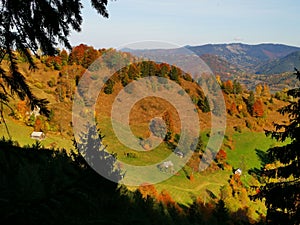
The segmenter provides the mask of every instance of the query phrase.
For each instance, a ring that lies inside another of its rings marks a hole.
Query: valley
[[[118,160],[117,167],[122,169],[123,163],[138,166],[145,166],[161,163],[178,148],[181,132],[181,117],[175,106],[164,99],[153,96],[148,96],[136,102],[129,111],[128,120],[131,131],[139,140],[139,144],[143,151],[136,151],[125,145],[119,140],[112,125],[112,108],[115,101],[123,102],[119,95],[124,90],[130,96],[134,96],[127,85],[147,76],[158,77],[158,82],[150,85],[153,90],[171,89],[178,85],[183,89],[174,94],[173,99],[188,96],[195,108],[194,113],[198,116],[200,127],[199,137],[194,145],[197,146],[184,167],[162,182],[151,184],[156,193],[163,193],[183,207],[188,207],[198,199],[205,204],[222,198],[230,211],[235,212],[242,208],[253,209],[246,215],[257,222],[267,212],[262,201],[252,202],[248,196],[256,193],[251,187],[259,185],[259,179],[253,171],[262,167],[260,156],[271,147],[285,145],[288,141],[281,143],[265,136],[264,130],[274,130],[273,123],[285,123],[288,118],[277,111],[294,99],[289,99],[285,91],[298,85],[289,69],[279,74],[256,74],[253,68],[270,60],[282,60],[277,57],[283,57],[285,63],[290,52],[300,50],[293,47],[269,45],[256,46],[230,45],[224,50],[224,46],[187,47],[197,53],[206,62],[215,74],[217,87],[203,76],[196,81],[192,76],[174,65],[149,61],[136,63],[135,51],[121,52],[111,49],[97,50],[84,44],[74,47],[70,54],[63,50],[56,57],[44,56],[36,60],[38,70],[30,70],[20,55],[19,66],[34,94],[48,100],[49,116],[40,115],[32,116],[32,111],[24,101],[13,98],[9,99],[11,107],[4,108],[4,119],[0,125],[0,133],[6,141],[11,138],[17,145],[26,148],[37,146],[71,155],[75,152],[73,127],[77,120],[72,119],[74,95],[78,95],[82,105],[82,111],[88,115],[91,103],[88,96],[94,95],[93,90],[89,90],[90,83],[102,83],[101,76],[96,75],[100,67],[103,74],[110,74],[116,64],[126,63],[125,67],[115,73],[110,79],[105,78],[105,85],[98,95],[93,114],[97,123],[97,127],[103,136],[103,143],[107,152],[115,154]],[[199,169],[200,160],[204,157],[208,141],[212,133],[212,119],[218,112],[217,105],[211,101],[198,84],[206,83],[209,88],[221,90],[226,110],[226,127],[221,147],[205,172]],[[38,142],[29,137],[33,131],[45,132],[47,138]],[[135,186],[128,186],[129,191],[143,191],[143,183]],[[192,147],[187,146],[180,150],[184,156]],[[162,118],[164,125],[151,120],[156,117]],[[86,77],[82,84],[77,86],[84,73]],[[158,139],[162,143],[152,149]],[[158,198],[158,194],[149,193],[151,197]],[[236,177],[237,169],[243,173]],[[119,120],[119,128],[124,125]],[[101,60],[97,60],[101,55]]]
[[[273,76],[270,80],[268,75],[246,73],[241,67],[230,66],[224,59],[204,54],[203,58],[213,70],[217,71],[216,80],[222,91],[226,108],[226,129],[220,151],[209,167],[205,171],[199,172],[199,163],[205,152],[206,146],[210,137],[212,126],[211,121],[216,105],[209,103],[203,91],[190,75],[176,67],[152,62],[131,64],[114,74],[106,84],[99,94],[97,99],[94,113],[98,128],[104,137],[103,142],[108,152],[115,154],[118,160],[117,166],[121,168],[123,163],[138,166],[144,166],[162,163],[177,148],[181,130],[181,118],[176,108],[166,100],[151,96],[139,100],[131,107],[128,119],[131,132],[138,138],[143,151],[135,151],[121,142],[116,135],[112,123],[112,107],[123,88],[130,96],[131,90],[125,87],[132,82],[148,75],[166,78],[172,81],[160,81],[151,88],[159,90],[163,88],[172,88],[172,82],[179,84],[183,91],[175,93],[179,97],[187,93],[194,106],[199,119],[200,129],[198,144],[196,150],[190,157],[184,167],[164,181],[154,184],[153,188],[158,192],[168,194],[176,202],[181,205],[188,206],[193,203],[195,199],[200,198],[204,203],[214,201],[224,194],[227,189],[236,188],[250,195],[254,193],[251,187],[259,184],[258,180],[251,171],[261,167],[259,153],[266,152],[270,147],[284,145],[265,136],[264,129],[273,130],[273,122],[282,123],[288,119],[277,111],[287,104],[288,99],[284,91],[286,86],[297,85],[288,82],[292,75],[288,72]],[[29,115],[30,109],[26,106],[26,102],[15,99],[11,99],[13,107],[4,109],[5,121],[11,138],[21,146],[37,146],[37,141],[30,138],[31,131],[40,131],[46,133],[46,138],[38,143],[42,147],[59,151],[65,150],[70,155],[75,149],[73,144],[72,103],[77,84],[84,72],[88,75],[85,82],[88,86],[89,82],[100,81],[96,71],[88,67],[100,54],[105,55],[103,59],[111,63],[111,58],[118,58],[130,62],[135,58],[130,54],[109,50],[98,51],[89,46],[79,45],[68,55],[63,50],[57,58],[45,56],[37,64],[39,69],[34,71],[28,70],[27,63],[20,61],[20,67],[33,92],[38,96],[45,98],[49,101],[50,116],[46,117],[41,115],[33,117]],[[233,212],[242,207],[250,206],[255,210],[248,215],[254,220],[265,214],[266,210],[262,202],[252,203],[248,197],[240,195],[234,196],[228,195],[224,198],[227,208]],[[151,120],[157,116],[166,121],[166,130],[168,137],[163,136],[164,140],[158,139],[161,143],[152,150],[151,146],[155,143],[149,137],[154,134],[159,138],[162,127]],[[6,128],[2,122],[0,129],[2,136],[6,139],[10,139]],[[82,50],[91,52],[83,60],[77,56]],[[234,173],[238,168],[243,172],[236,182]],[[88,112],[88,102],[84,102],[82,112]],[[130,190],[143,190],[143,186],[131,186]],[[79,96],[84,98],[86,92],[80,92]],[[78,86],[79,90],[85,90],[86,86]],[[206,79],[199,82],[207,82],[209,87],[213,88]],[[126,179],[135,175],[128,173]],[[108,67],[103,70],[109,73]],[[151,123],[155,127],[150,129]],[[276,82],[282,86],[276,86]]]

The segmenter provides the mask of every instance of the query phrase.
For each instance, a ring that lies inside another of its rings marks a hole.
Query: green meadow
[[[201,197],[203,200],[211,198],[211,193],[218,197],[220,187],[228,183],[228,181],[233,172],[226,170],[219,170],[211,172],[194,173],[194,179],[192,182],[188,177],[192,172],[190,167],[186,166],[168,179],[155,185],[158,191],[167,190],[176,202],[183,204],[190,204],[195,197]],[[242,133],[234,132],[227,134],[232,140],[234,148],[232,150],[228,147],[224,148],[227,154],[227,162],[235,169],[242,168],[242,180],[246,186],[251,178],[247,171],[252,168],[260,168],[260,162],[255,150],[265,151],[272,146],[282,144],[277,142],[266,136],[261,132],[257,132],[243,131]],[[170,155],[172,151],[166,143],[161,144],[153,150],[147,151],[135,151],[130,148],[123,145],[117,138],[111,125],[110,121],[107,117],[99,122],[99,127],[104,138],[103,143],[107,146],[107,150],[117,154],[118,160],[130,165],[150,165],[162,162]],[[20,146],[31,145],[37,142],[29,137],[33,129],[7,117],[6,122],[13,140],[17,140]],[[61,148],[73,149],[71,137],[63,137],[57,134],[47,133],[45,140],[41,141],[42,146],[49,147],[54,143]],[[9,138],[3,123],[0,126],[0,132],[5,138]],[[133,127],[134,132],[141,130],[145,131],[149,128],[145,125],[139,127]],[[201,135],[205,145],[209,138],[206,132],[202,132]],[[226,137],[223,142],[226,143]]]

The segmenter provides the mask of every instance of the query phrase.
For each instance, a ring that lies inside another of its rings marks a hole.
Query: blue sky
[[[249,44],[270,43],[278,43],[297,46],[300,46],[300,1],[296,0],[123,0],[109,1],[108,9],[110,16],[108,20],[98,15],[95,10],[91,8],[88,0],[84,0],[83,16],[84,20],[81,33],[72,33],[70,38],[72,46],[83,43],[99,48],[118,47],[123,46],[129,43],[151,40],[172,43],[180,46],[189,45],[200,45],[210,43],[232,43],[240,42]]]

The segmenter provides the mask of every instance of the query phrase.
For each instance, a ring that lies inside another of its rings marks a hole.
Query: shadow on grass
[[[272,161],[269,157],[266,151],[261,150],[259,149],[255,149],[256,154],[259,159],[261,163],[261,168],[253,168],[249,169],[248,173],[258,179],[260,179],[262,171],[262,168],[264,168],[266,164],[270,163]]]
[[[46,225],[51,224],[140,224],[178,224],[182,225],[189,224],[251,224],[249,219],[240,220],[235,214],[229,213],[225,206],[217,202],[207,205],[195,200],[190,207],[182,207],[166,197],[158,199],[150,197],[143,197],[139,191],[133,192],[102,177],[89,167],[81,155],[75,153],[67,154],[65,150],[54,150],[44,149],[38,144],[21,148],[16,142],[9,141],[2,139],[0,143],[0,224],[20,224],[29,225],[42,224]]]

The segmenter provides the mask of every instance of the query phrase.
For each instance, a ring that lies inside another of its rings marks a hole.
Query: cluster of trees
[[[25,102],[27,101],[19,101],[16,106],[16,110],[11,111],[14,118],[21,121],[25,123],[26,125],[34,127],[34,131],[41,131],[45,132],[56,129],[54,124],[51,123],[53,119],[54,115],[54,111],[55,110],[51,109],[47,118],[39,113],[39,109],[35,108],[33,111],[29,108],[27,103]]]
[[[253,91],[250,91],[250,93],[246,101],[248,112],[249,112],[251,116],[258,117],[262,117],[264,114],[264,104],[262,99],[258,97],[259,98],[256,98]]]
[[[247,113],[254,117],[263,117],[265,114],[264,99],[271,97],[270,89],[267,84],[259,84],[256,86],[255,91],[249,91],[249,92],[245,89],[242,86],[237,80],[229,80],[222,82],[218,77],[218,81],[224,93],[229,94],[235,94],[231,97],[234,99],[227,107],[227,110],[230,115],[237,115],[241,113],[245,117]],[[239,95],[243,94],[242,99],[243,100],[239,99]],[[243,96],[248,92],[248,98]]]
[[[164,63],[159,64],[152,61],[142,61],[144,62],[134,63],[124,67],[116,73],[115,79],[120,80],[123,87],[127,86],[131,82],[140,78],[151,76],[157,76],[159,82],[163,85],[167,85],[166,79],[172,80],[180,84],[180,79],[184,79],[188,81],[193,81],[189,74],[185,73],[179,68],[175,66]],[[109,91],[106,93],[111,94],[113,91],[113,87],[114,81],[112,81],[106,86],[109,86]]]
[[[243,91],[242,85],[236,80],[232,81],[233,80],[228,80],[224,82],[222,82],[221,86],[223,91],[227,94],[241,94]]]
[[[59,53],[54,56],[50,55],[44,55],[41,57],[41,61],[47,66],[52,68],[56,70],[60,70],[64,67],[62,66],[70,65],[74,65],[74,64],[82,66],[83,68],[92,70],[96,68],[90,67],[99,57],[108,52],[111,51],[115,54],[117,54],[116,50],[111,49],[107,50],[105,49],[101,49],[97,50],[93,47],[85,44],[80,44],[80,45],[73,47],[69,53],[64,49],[58,52]]]
[[[263,98],[266,97],[271,97],[269,88],[267,84],[261,85],[262,84],[257,85],[256,90],[255,92],[251,91],[249,92],[248,97],[244,97],[247,92],[247,90],[243,89],[243,88],[239,82],[235,80],[234,81],[228,80],[226,81],[221,83],[222,90],[227,94],[235,94],[230,98],[233,98],[233,101],[229,102],[227,106],[227,112],[231,115],[237,115],[241,114],[244,116],[248,116],[245,114],[249,114],[254,117],[263,117],[265,114],[264,103]]]

